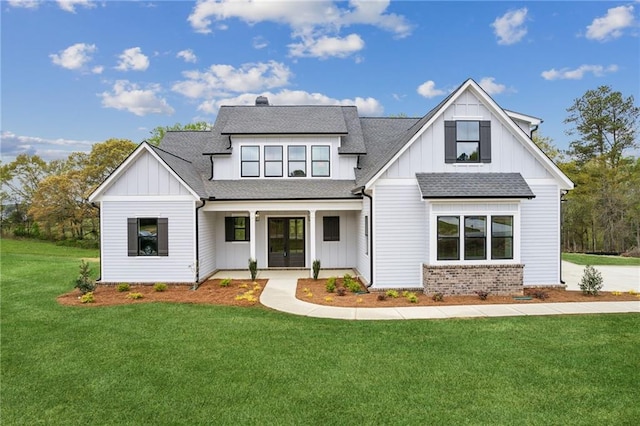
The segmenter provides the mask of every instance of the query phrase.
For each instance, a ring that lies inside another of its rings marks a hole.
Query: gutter
[[[373,197],[365,193],[364,187],[362,187],[361,190],[362,195],[369,198],[370,202],[369,223],[369,246],[370,268],[370,277],[371,277],[370,281],[366,286],[367,289],[373,285],[374,275],[373,270],[374,266],[373,237]]]
[[[100,258],[99,275],[96,280],[96,281],[100,281],[101,280],[102,262],[102,249],[101,244],[100,245]],[[100,206],[96,203],[91,201],[90,205],[98,210],[98,215],[100,227],[101,228]],[[101,237],[102,233],[100,229],[100,243],[101,243]]]
[[[199,277],[200,279],[199,272],[199,225],[198,212],[201,208],[205,206],[207,201],[205,198],[201,198],[202,203],[203,204],[195,208],[195,256],[196,260],[195,269],[195,280],[194,284],[190,290],[197,290],[199,283]]]

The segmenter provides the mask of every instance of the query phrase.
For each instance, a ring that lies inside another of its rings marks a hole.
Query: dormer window
[[[445,163],[491,163],[491,121],[464,120],[457,121],[445,121]]]

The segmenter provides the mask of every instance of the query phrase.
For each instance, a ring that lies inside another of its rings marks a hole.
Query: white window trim
[[[467,211],[462,212],[454,207],[435,211],[429,207],[429,223],[430,227],[429,258],[431,265],[488,265],[521,264],[521,255],[520,244],[521,238],[520,203],[517,202],[517,210],[500,211],[478,208],[471,209]],[[437,216],[456,216],[460,218],[459,248],[460,260],[437,260]],[[480,260],[464,260],[464,216],[483,216],[487,217],[486,243],[486,259]],[[513,216],[513,259],[491,259],[491,216]],[[487,203],[495,204],[495,202],[487,201]],[[509,204],[513,204],[512,200]]]

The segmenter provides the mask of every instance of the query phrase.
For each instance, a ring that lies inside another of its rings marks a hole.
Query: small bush
[[[145,296],[143,294],[138,292],[133,292],[135,293],[129,293],[127,296],[127,298],[135,300],[137,299],[141,299]]]
[[[545,291],[542,289],[534,289],[529,292],[531,296],[540,300],[545,300],[549,298],[549,294]]]
[[[219,284],[220,287],[228,287],[231,283],[232,280],[229,278],[224,278],[226,279],[222,279]]]
[[[89,264],[82,259],[79,269],[79,275],[75,281],[75,288],[78,288],[81,294],[85,294],[89,292],[93,292],[95,290],[96,286],[95,282],[90,277],[91,272]]]
[[[444,301],[444,294],[440,292],[439,292],[432,294],[432,300],[436,302],[440,302]]]
[[[399,296],[398,292],[395,290],[390,290],[392,289],[385,291],[386,296],[392,298],[398,298]]]
[[[313,274],[313,279],[316,280],[318,279],[319,272],[321,267],[321,263],[320,260],[316,259],[317,260],[314,260],[312,264]]]
[[[354,293],[358,292],[362,290],[360,283],[358,281],[351,278],[347,279],[348,278],[343,278],[343,283],[346,288],[350,291]]]
[[[603,286],[603,279],[601,273],[594,268],[590,265],[586,265],[583,276],[579,284],[580,288],[585,295],[591,295],[596,296],[599,292]]]
[[[118,292],[126,292],[130,290],[130,285],[127,283],[119,283],[116,288]]]
[[[255,281],[257,274],[257,260],[253,259],[249,259],[248,263],[248,267],[251,275],[251,280],[254,281]]]
[[[168,288],[167,284],[163,283],[155,283],[153,287],[155,292],[163,292],[167,290]]]
[[[488,297],[490,293],[488,292],[490,291],[482,290],[478,290],[480,291],[475,291],[475,292],[478,296],[480,300],[487,300]]]
[[[416,303],[418,302],[418,298],[416,294],[412,292],[407,292],[409,293],[405,296],[408,302],[411,303]]]
[[[324,302],[332,302],[333,300],[334,299],[330,296],[326,296],[324,300],[326,301]]]
[[[377,300],[380,301],[385,301],[387,299],[387,295],[384,293],[379,293],[377,296]]]
[[[336,294],[339,296],[345,296],[346,294],[346,288],[344,287],[338,287],[336,290]]]
[[[95,298],[94,297],[93,292],[88,292],[84,294],[80,297],[81,304],[82,303],[93,303],[95,302]]]
[[[336,277],[331,277],[327,279],[325,286],[327,292],[331,293],[335,292],[336,288]]]

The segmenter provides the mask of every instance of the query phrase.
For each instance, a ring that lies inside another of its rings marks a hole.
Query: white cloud
[[[176,56],[179,58],[181,58],[186,62],[194,63],[197,62],[197,58],[193,51],[191,49],[188,49],[178,52]]]
[[[122,54],[119,56],[120,60],[115,69],[122,71],[134,70],[139,71],[143,71],[147,69],[149,65],[149,60],[147,56],[142,53],[140,47],[135,47],[124,50]]]
[[[9,131],[3,131],[0,135],[0,147],[3,161],[7,163],[13,161],[19,154],[37,155],[47,161],[66,158],[71,152],[78,151],[89,151],[91,146],[97,142],[93,141],[72,140],[59,138],[57,139],[50,139],[39,137],[18,135]]]
[[[634,24],[634,8],[631,4],[627,6],[620,6],[608,9],[607,13],[605,16],[594,19],[592,23],[587,28],[586,38],[594,40],[604,41],[620,37],[623,33],[623,29],[630,27]]]
[[[139,116],[143,116],[149,114],[164,114],[169,115],[173,114],[174,110],[165,99],[158,96],[161,90],[158,85],[151,85],[144,89],[139,88],[137,85],[126,80],[119,80],[115,82],[112,92],[104,92],[98,95],[102,98],[102,105],[107,108],[112,108],[120,110],[125,110]]]
[[[510,45],[519,42],[527,33],[527,29],[524,23],[525,23],[528,11],[527,8],[522,8],[517,10],[508,12],[502,16],[495,19],[495,21],[490,25],[494,28],[494,32],[498,39],[498,44],[505,45]]]
[[[91,71],[94,74],[102,74],[102,73],[104,70],[104,66],[96,66],[92,68]]]
[[[16,8],[36,9],[39,7],[39,3],[41,3],[37,0],[9,0],[9,5]]]
[[[58,5],[61,9],[72,13],[76,13],[75,6],[81,6],[85,8],[92,8],[96,7],[95,1],[87,0],[57,0]]]
[[[500,94],[507,90],[506,86],[502,84],[495,83],[495,77],[485,77],[480,80],[479,84],[482,89],[490,95]]]
[[[577,68],[572,70],[568,68],[563,68],[559,70],[553,69],[546,71],[542,71],[541,76],[546,80],[559,80],[563,79],[574,80],[579,80],[583,78],[586,73],[591,73],[595,76],[600,77],[606,74],[618,71],[618,66],[614,64],[607,67],[600,65],[590,65],[584,64]]]
[[[322,36],[316,39],[309,37],[302,37],[302,42],[289,45],[290,51],[290,55],[294,57],[317,57],[323,59],[330,57],[338,57],[343,58],[363,49],[365,44],[361,37],[356,34],[350,34],[346,38]]]
[[[352,99],[338,99],[332,98],[320,93],[311,93],[304,91],[284,89],[276,93],[269,92],[257,93],[246,93],[233,97],[216,100],[209,100],[200,104],[198,110],[210,114],[215,114],[221,105],[254,105],[257,96],[267,96],[271,105],[354,105],[358,108],[360,115],[378,116],[383,114],[383,108],[379,101],[374,98],[369,97],[365,98],[360,97],[356,97]]]
[[[252,46],[256,49],[262,49],[268,46],[268,42],[261,36],[257,36],[253,38],[252,42]]]
[[[245,64],[238,68],[228,65],[221,64],[213,65],[203,72],[197,71],[184,71],[183,76],[188,78],[173,85],[172,90],[190,98],[209,98],[223,96],[229,96],[229,93],[238,93],[263,90],[289,85],[289,80],[292,76],[290,69],[282,63],[271,61],[264,63],[253,63]]]
[[[417,92],[422,96],[426,98],[431,98],[442,95],[446,93],[444,90],[438,89],[435,88],[435,81],[429,80],[422,84],[417,88]]]
[[[348,3],[324,0],[291,2],[239,0],[202,0],[197,3],[188,19],[193,29],[201,33],[210,33],[213,21],[215,21],[218,29],[224,29],[225,25],[220,22],[230,19],[239,19],[251,25],[262,22],[274,22],[287,25],[292,29],[292,38],[301,42],[289,44],[291,56],[302,56],[300,52],[306,52],[303,56],[312,56],[312,47],[325,42],[348,41],[350,47],[341,49],[342,55],[327,55],[327,47],[318,46],[319,57],[335,56],[344,57],[362,48],[354,49],[355,35],[364,45],[360,36],[353,34],[344,38],[339,35],[341,28],[353,25],[371,25],[392,33],[399,38],[409,36],[414,27],[403,16],[387,12],[390,0],[371,1],[352,0]]]
[[[77,43],[65,49],[60,51],[56,54],[50,54],[49,56],[52,60],[53,63],[67,69],[74,70],[82,69],[86,64],[92,60],[91,54],[98,50],[94,44]]]

